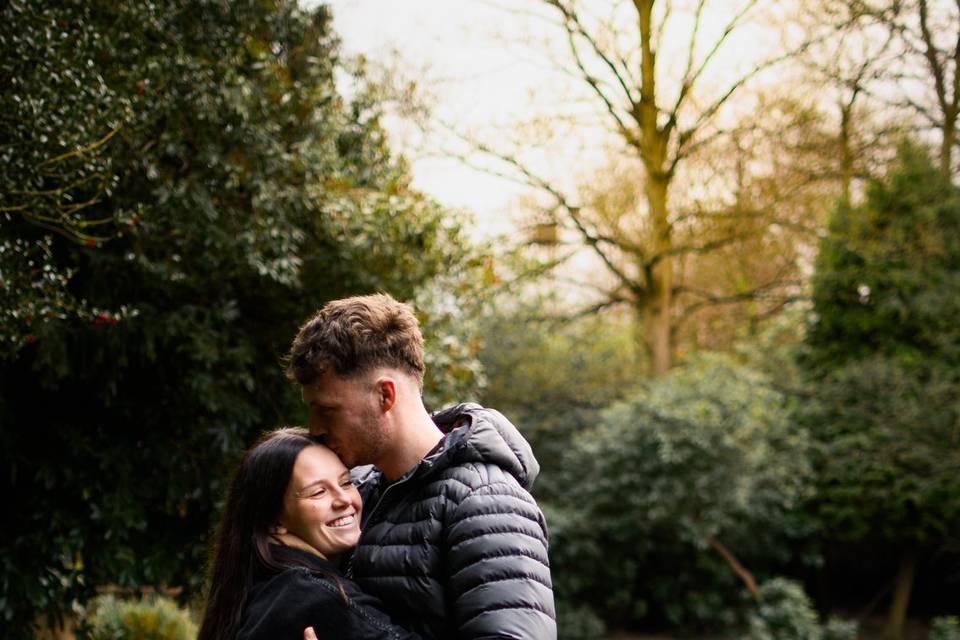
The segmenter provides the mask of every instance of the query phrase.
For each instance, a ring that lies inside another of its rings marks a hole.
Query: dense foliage
[[[924,149],[904,143],[886,178],[871,185],[862,206],[841,205],[835,212],[819,256],[814,282],[814,320],[808,335],[805,362],[814,396],[801,414],[817,440],[818,511],[825,539],[878,550],[901,559],[893,602],[901,618],[894,626],[902,625],[918,556],[937,550],[956,538],[960,527],[960,419],[956,398],[960,379],[960,191],[935,169]]]
[[[822,640],[823,636],[817,613],[801,585],[783,578],[775,578],[764,583],[760,590],[762,598],[755,612],[749,616],[749,627],[748,640]]]
[[[169,599],[155,596],[138,600],[122,600],[111,594],[97,597],[89,604],[83,621],[84,635],[88,640],[195,640],[197,633],[197,626],[193,621],[188,610],[179,607]]]
[[[544,470],[536,485],[537,495],[548,500],[558,497],[564,489],[557,484],[560,479],[556,471],[564,467],[571,450],[571,440],[576,434],[594,426],[601,411],[630,395],[636,388],[641,378],[642,364],[631,355],[633,347],[629,319],[585,318],[573,323],[552,319],[544,311],[551,301],[531,297],[514,307],[508,306],[485,317],[482,335],[484,339],[480,355],[487,382],[484,388],[483,402],[503,412],[516,423],[533,446]]]
[[[905,612],[914,573],[935,565],[941,583],[956,588],[960,521],[960,192],[917,145],[905,144],[884,179],[871,183],[861,204],[841,203],[833,212],[812,277],[813,307],[805,338],[798,308],[733,353],[693,355],[660,379],[644,380],[635,319],[601,314],[564,323],[549,312],[571,302],[535,299],[536,285],[484,318],[466,303],[498,278],[488,257],[470,244],[457,216],[411,189],[404,161],[391,153],[381,126],[381,91],[366,79],[360,65],[341,59],[327,8],[303,9],[293,0],[159,0],[140,2],[11,0],[0,7],[0,486],[8,500],[0,549],[0,637],[32,637],[35,623],[74,611],[100,587],[182,586],[185,600],[200,593],[208,535],[229,470],[259,431],[303,418],[297,394],[283,379],[280,361],[299,323],[328,298],[382,289],[415,304],[428,341],[427,405],[470,399],[488,382],[482,401],[511,417],[533,444],[543,468],[535,489],[547,516],[561,635],[597,639],[605,629],[667,627],[761,638],[847,639],[857,634],[854,623],[819,618],[804,585],[823,608],[861,572],[873,591],[884,587]],[[121,618],[152,623],[183,616],[106,598],[92,608],[115,636]],[[772,262],[749,256],[754,272],[735,275],[739,298]],[[957,619],[943,616],[934,625],[930,637],[956,638]],[[793,225],[788,203],[772,198],[778,218]],[[791,249],[792,237],[785,236],[756,255]],[[708,285],[721,275],[708,269],[702,275]],[[715,334],[703,323],[688,330]]]
[[[802,559],[802,541],[811,532],[801,506],[809,496],[810,476],[805,433],[789,422],[788,397],[773,388],[769,378],[730,357],[706,354],[662,379],[644,383],[635,376],[640,365],[629,359],[630,323],[611,318],[592,318],[566,324],[532,323],[529,309],[512,309],[489,327],[500,348],[481,352],[489,382],[484,399],[505,411],[533,439],[543,470],[535,488],[551,526],[551,555],[561,633],[564,638],[599,638],[604,626],[636,628],[658,624],[691,629],[727,629],[743,620],[751,602],[742,582],[715,548],[718,543],[761,577]]]
[[[0,548],[0,611],[5,637],[28,636],[36,614],[59,615],[101,583],[184,585],[186,597],[197,592],[204,573],[205,541],[227,474],[240,450],[261,430],[301,419],[298,397],[282,378],[280,361],[299,323],[328,298],[383,289],[418,305],[427,334],[431,372],[428,401],[437,405],[473,388],[479,380],[470,323],[459,301],[470,298],[480,260],[470,255],[456,217],[408,188],[404,165],[391,156],[379,124],[379,108],[363,77],[339,59],[327,9],[302,10],[293,1],[163,0],[150,3],[13,1],[0,9],[0,135],[0,349],[0,462],[8,515]],[[337,78],[351,78],[353,97],[347,101],[337,92]]]

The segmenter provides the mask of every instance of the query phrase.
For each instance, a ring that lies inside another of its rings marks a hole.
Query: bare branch
[[[756,300],[769,300],[784,304],[804,298],[803,296],[792,294],[777,295],[774,291],[785,288],[801,286],[802,282],[796,278],[787,280],[775,279],[746,291],[729,294],[716,294],[711,292],[683,286],[675,287],[674,292],[678,294],[686,293],[700,297],[702,300],[686,306],[681,313],[681,322],[688,318],[701,309],[713,306],[735,304]]]
[[[593,234],[586,226],[579,213],[580,207],[572,204],[561,190],[557,188],[545,179],[533,172],[518,159],[511,155],[500,152],[483,143],[469,139],[457,132],[455,128],[447,125],[450,131],[472,146],[478,151],[495,158],[513,168],[521,175],[526,178],[526,184],[537,188],[551,195],[560,207],[565,211],[579,233],[586,243],[603,262],[611,273],[616,276],[627,289],[636,292],[640,291],[640,286],[617,266],[609,255],[601,248],[602,241]]]
[[[570,321],[592,316],[602,311],[618,305],[627,304],[631,304],[632,301],[623,297],[615,295],[606,300],[590,306],[581,309],[570,314],[564,314],[561,319]]]
[[[876,99],[882,103],[897,108],[910,108],[928,122],[930,126],[936,128],[942,125],[941,119],[931,112],[928,107],[920,104],[905,92],[898,100],[888,99],[873,92],[865,90],[865,93]]]
[[[801,50],[807,47],[810,43],[806,43],[797,49],[768,60],[756,66],[733,83],[720,97],[703,110],[695,122],[681,133],[678,140],[677,154],[682,153],[684,148],[695,135],[703,124],[711,119],[735,92],[747,82],[761,72],[795,56]]]
[[[691,210],[677,217],[674,224],[678,224],[687,220],[696,219],[715,221],[750,220],[763,220],[768,228],[774,225],[819,239],[825,237],[825,233],[819,228],[815,226],[809,226],[784,218],[771,215],[765,210],[749,211],[722,209],[724,210],[713,211]],[[776,209],[775,205],[782,199],[788,199],[789,193],[782,198],[776,198],[769,204],[768,209]],[[797,190],[814,181],[812,179],[790,191]]]
[[[941,112],[945,115],[949,112],[944,75],[944,70],[939,59],[939,51],[935,45],[928,23],[928,9],[927,0],[919,0],[919,19],[924,47],[923,54],[927,61],[934,79],[935,89]]]
[[[686,245],[674,246],[667,250],[658,254],[651,256],[648,263],[651,267],[662,260],[671,257],[690,254],[696,254],[700,255],[712,252],[744,240],[762,235],[762,231],[754,231],[744,232],[712,240],[699,245]]]
[[[561,276],[553,274],[546,275],[554,282],[568,284],[583,289],[587,289],[607,297],[611,297],[611,288],[590,282],[569,277]],[[625,301],[627,299],[620,297]]]
[[[589,232],[584,223],[580,215],[579,209],[575,208],[565,207],[569,215],[575,226],[587,243],[601,259],[610,271],[620,280],[624,287],[633,292],[640,298],[644,292],[641,284],[634,280],[629,278],[622,270],[613,263],[611,258],[600,247],[600,241]],[[640,259],[643,259],[641,254]]]
[[[747,589],[758,603],[762,599],[756,584],[755,580],[752,575],[733,555],[718,539],[711,535],[706,538],[711,547],[715,549],[728,564],[732,570],[743,582]]]
[[[120,123],[103,137],[87,146],[76,149],[46,160],[37,165],[38,170],[58,163],[70,157],[80,155],[93,150],[103,145],[119,132],[123,123]]]
[[[598,79],[588,72],[583,62],[576,44],[574,32],[568,24],[564,24],[567,30],[569,46],[576,65],[581,72],[581,76],[589,85],[604,104],[608,112],[616,123],[618,130],[628,143],[639,150],[640,143],[621,117],[616,107],[603,90]]]
[[[598,313],[604,310],[623,304],[633,304],[629,299],[616,296],[595,304],[570,313],[562,314],[538,314],[525,316],[525,321],[529,322],[552,323],[550,324],[572,322]],[[589,403],[585,403],[581,406],[594,406]]]
[[[702,14],[707,0],[699,0],[694,15],[694,22],[690,38],[688,44],[687,58],[683,75],[683,82],[685,87],[690,83],[694,60],[699,31],[701,24]]]
[[[633,96],[633,89],[626,81],[624,73],[611,58],[599,45],[596,39],[587,32],[575,11],[567,7],[559,0],[543,0],[548,4],[554,7],[563,14],[565,19],[564,26],[572,40],[576,34],[587,42],[594,53],[610,70],[623,91],[625,98],[630,105],[631,109],[635,107],[636,102]],[[578,67],[580,64],[578,59]]]
[[[698,139],[694,142],[678,148],[668,167],[668,174],[672,174],[680,162],[694,153],[698,150],[708,145],[712,142],[732,132],[730,129],[717,129],[707,136]]]
[[[953,69],[953,93],[951,103],[952,109],[951,113],[956,114],[960,105],[960,25],[958,25],[957,34],[957,38],[953,55],[954,68]],[[958,12],[960,12],[960,0],[956,0]]]
[[[546,20],[545,16],[534,11],[523,9],[505,2],[503,3],[495,2],[492,0],[474,0],[476,3],[487,6],[495,10],[510,14],[515,16],[530,17],[540,20]],[[556,22],[554,26],[560,26],[560,22]],[[553,23],[552,19],[550,22]]]
[[[661,19],[656,27],[655,33],[658,43],[662,36],[666,31],[666,26],[670,19],[672,14],[673,4],[670,0],[666,0],[664,7],[664,11]]]
[[[700,22],[700,14],[705,2],[701,1],[697,8],[696,19],[693,34],[691,38],[687,71],[684,75],[683,84],[671,113],[671,120],[675,121],[678,113],[686,97],[706,68],[727,39],[747,13],[756,5],[757,0],[753,0],[745,5],[727,24],[724,30],[714,43],[711,49],[704,57],[696,71],[691,77],[688,72],[692,66],[692,61],[694,53],[695,40]]]

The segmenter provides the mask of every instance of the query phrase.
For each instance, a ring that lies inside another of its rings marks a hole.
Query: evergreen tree
[[[0,549],[0,636],[28,638],[38,613],[58,617],[100,585],[178,585],[189,598],[202,584],[207,537],[227,476],[242,449],[262,430],[303,419],[297,394],[284,382],[280,360],[300,323],[327,299],[383,289],[417,304],[430,346],[430,402],[441,402],[472,389],[479,381],[473,341],[458,339],[472,329],[456,301],[470,295],[477,258],[465,247],[464,233],[449,213],[410,189],[404,165],[391,155],[380,126],[376,91],[339,58],[327,9],[302,10],[293,0],[162,0],[138,2],[12,0],[0,9],[0,443],[7,517]],[[339,95],[335,77],[354,74],[355,96],[349,101]]]
[[[843,203],[835,211],[817,261],[814,282],[814,320],[807,338],[806,367],[815,386],[816,401],[806,406],[806,418],[819,443],[819,513],[829,539],[880,545],[901,557],[887,625],[888,636],[900,638],[918,556],[955,537],[960,529],[960,462],[960,318],[960,191],[936,170],[925,151],[916,145],[904,142],[885,180],[870,185],[864,205],[853,207]]]

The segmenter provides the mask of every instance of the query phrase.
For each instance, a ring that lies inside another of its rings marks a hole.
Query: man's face
[[[329,371],[313,383],[302,386],[302,397],[308,408],[308,429],[313,436],[323,436],[325,444],[341,458],[346,466],[351,467],[364,464],[377,464],[386,449],[386,436],[380,398],[374,376],[341,377]]]

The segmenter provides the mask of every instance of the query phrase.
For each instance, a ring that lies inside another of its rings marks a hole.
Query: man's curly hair
[[[412,308],[383,293],[335,300],[327,303],[301,327],[293,342],[287,360],[287,376],[302,385],[311,384],[331,370],[340,376],[350,377],[364,373],[378,367],[389,367],[399,369],[415,377],[421,387],[425,370],[422,334]]]

